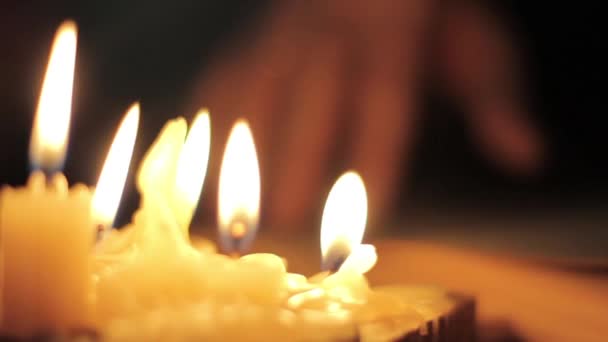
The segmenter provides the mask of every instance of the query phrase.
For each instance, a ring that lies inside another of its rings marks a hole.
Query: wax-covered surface
[[[94,265],[96,308],[95,327],[106,341],[119,341],[140,338],[163,338],[177,341],[201,338],[208,340],[242,339],[253,340],[275,340],[292,339],[322,341],[348,340],[379,341],[395,340],[412,334],[426,336],[439,333],[439,321],[449,315],[460,302],[439,287],[397,285],[380,289],[371,288],[365,276],[350,269],[331,273],[315,271],[301,275],[292,272],[286,259],[307,259],[311,253],[291,254],[284,259],[273,254],[257,253],[235,258],[216,253],[213,244],[198,237],[192,238],[194,248],[187,242],[176,244],[161,240],[155,242],[138,240],[137,230],[139,219],[136,213],[134,224],[120,231],[113,231],[97,247],[93,257]],[[471,332],[474,319],[472,310],[466,325],[466,331]]]

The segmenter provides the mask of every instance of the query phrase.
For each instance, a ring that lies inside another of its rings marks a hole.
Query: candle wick
[[[47,189],[49,189],[53,188],[53,178],[57,173],[57,171],[50,170],[42,168],[40,170],[43,174],[45,178],[45,184]]]
[[[236,258],[240,257],[241,253],[246,250],[251,242],[252,234],[251,236],[252,228],[243,217],[237,217],[228,225],[226,230],[220,230],[220,240],[223,252],[227,255]]]
[[[238,240],[244,237],[247,232],[247,228],[244,222],[240,221],[238,221],[233,223],[230,227],[230,233],[233,239]]]
[[[343,256],[334,258],[322,261],[321,270],[330,272],[330,274],[336,273],[340,268],[345,261],[347,257],[346,256]]]
[[[240,253],[236,251],[232,251],[234,252],[229,253],[229,256],[234,259],[239,259],[240,257]]]
[[[94,242],[100,242],[102,239],[103,241],[104,234],[105,236],[106,226],[103,224],[99,223],[95,225],[94,232]]]
[[[332,245],[329,249],[327,253],[322,257],[321,270],[333,273],[337,272],[348,257],[351,253],[351,248],[349,244],[345,241],[341,239],[337,239]]]

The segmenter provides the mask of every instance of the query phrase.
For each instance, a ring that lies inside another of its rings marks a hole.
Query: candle
[[[172,287],[171,292],[180,292],[179,297],[187,296],[194,292],[185,290],[182,285],[187,284],[190,278],[200,279],[201,272],[197,270],[200,254],[189,244],[188,228],[200,194],[206,172],[210,134],[209,116],[207,110],[202,110],[196,116],[189,130],[185,119],[179,118],[168,121],[152,145],[146,153],[137,173],[137,185],[141,195],[141,205],[133,217],[133,222],[120,230],[112,230],[98,245],[94,256],[96,268],[98,313],[98,321],[104,321],[118,312],[122,314],[146,307],[155,307],[157,299],[163,300],[162,294],[155,295],[150,292],[158,288]],[[178,273],[180,277],[149,281],[151,277],[155,277],[174,272]],[[130,292],[131,300],[120,300],[124,291]],[[184,266],[174,271],[174,267],[180,263]],[[211,247],[207,243],[201,250],[207,250]],[[199,289],[193,288],[195,294]]]
[[[174,301],[199,298],[204,287],[201,282],[206,274],[201,264],[201,254],[189,244],[187,230],[199,196],[206,171],[207,159],[204,148],[209,142],[209,120],[207,111],[201,111],[196,117],[187,136],[187,123],[182,117],[168,121],[146,153],[137,173],[137,185],[141,195],[141,206],[134,215],[132,223],[120,230],[112,230],[99,244],[94,255],[97,305],[96,322],[103,327],[109,322],[115,322],[117,317],[131,317],[139,313],[170,305]],[[183,186],[188,183],[195,185],[188,190]],[[197,152],[204,154],[202,159]]]
[[[402,286],[371,288],[364,274],[373,268],[377,260],[375,246],[368,244],[361,244],[365,230],[367,214],[367,198],[364,182],[355,171],[349,171],[340,176],[329,193],[323,213],[321,228],[321,238],[322,266],[326,271],[300,281],[290,288],[293,294],[287,301],[287,305],[294,310],[316,310],[345,315],[350,322],[355,322],[358,328],[358,338],[362,340],[385,341],[399,340],[408,332],[423,330],[423,334],[432,336],[426,325],[427,320],[436,320],[451,309],[454,303],[442,289],[426,287],[406,287]],[[438,325],[434,324],[433,329],[436,335]]]
[[[90,192],[85,185],[76,185],[70,189],[64,175],[58,172],[52,177],[46,177],[40,170],[32,173],[25,187],[2,189],[0,216],[2,250],[2,329],[10,334],[20,336],[51,331],[64,331],[86,325],[90,318],[90,283],[88,255],[92,239],[92,221],[90,215]],[[59,169],[65,158],[70,113],[73,73],[76,49],[76,25],[68,21],[61,25],[55,37],[39,101],[30,148],[30,156],[33,166],[51,172]]]
[[[309,282],[316,286],[297,294],[289,299],[288,304],[294,308],[312,308],[321,309],[326,308],[335,311],[340,311],[350,307],[365,304],[371,291],[368,283],[363,274],[373,267],[377,259],[374,247],[370,245],[361,245],[365,229],[367,214],[367,198],[364,184],[361,178],[356,172],[351,171],[342,175],[336,182],[329,193],[325,206],[322,219],[320,244],[322,255],[322,267],[331,272],[323,272],[310,278]]]

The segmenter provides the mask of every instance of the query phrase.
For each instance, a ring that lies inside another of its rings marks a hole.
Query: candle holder
[[[454,306],[447,312],[438,316],[434,319],[430,319],[421,327],[412,329],[404,326],[392,326],[381,321],[373,324],[363,325],[359,327],[359,331],[360,335],[359,340],[363,341],[368,340],[375,340],[378,334],[396,336],[392,341],[407,342],[468,342],[476,340],[476,305],[473,297],[456,293],[448,293],[447,296],[454,302]],[[380,327],[373,327],[374,324]],[[365,336],[362,336],[362,331]]]

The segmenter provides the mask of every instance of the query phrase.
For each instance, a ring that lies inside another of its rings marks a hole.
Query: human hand
[[[541,160],[543,145],[527,118],[521,93],[517,59],[507,35],[491,12],[469,2],[407,1],[278,1],[261,20],[258,29],[245,34],[233,45],[225,46],[200,76],[200,81],[193,89],[191,109],[203,106],[210,108],[212,119],[212,150],[205,192],[215,195],[222,152],[232,123],[240,116],[249,120],[255,139],[261,167],[264,219],[268,226],[295,227],[307,217],[316,217],[330,184],[344,169],[357,169],[366,182],[372,222],[390,211],[400,178],[407,176],[408,162],[401,156],[409,154],[416,139],[421,83],[432,74],[438,78],[447,92],[455,97],[466,109],[466,119],[483,152],[493,161],[511,170],[524,172],[535,169]]]

